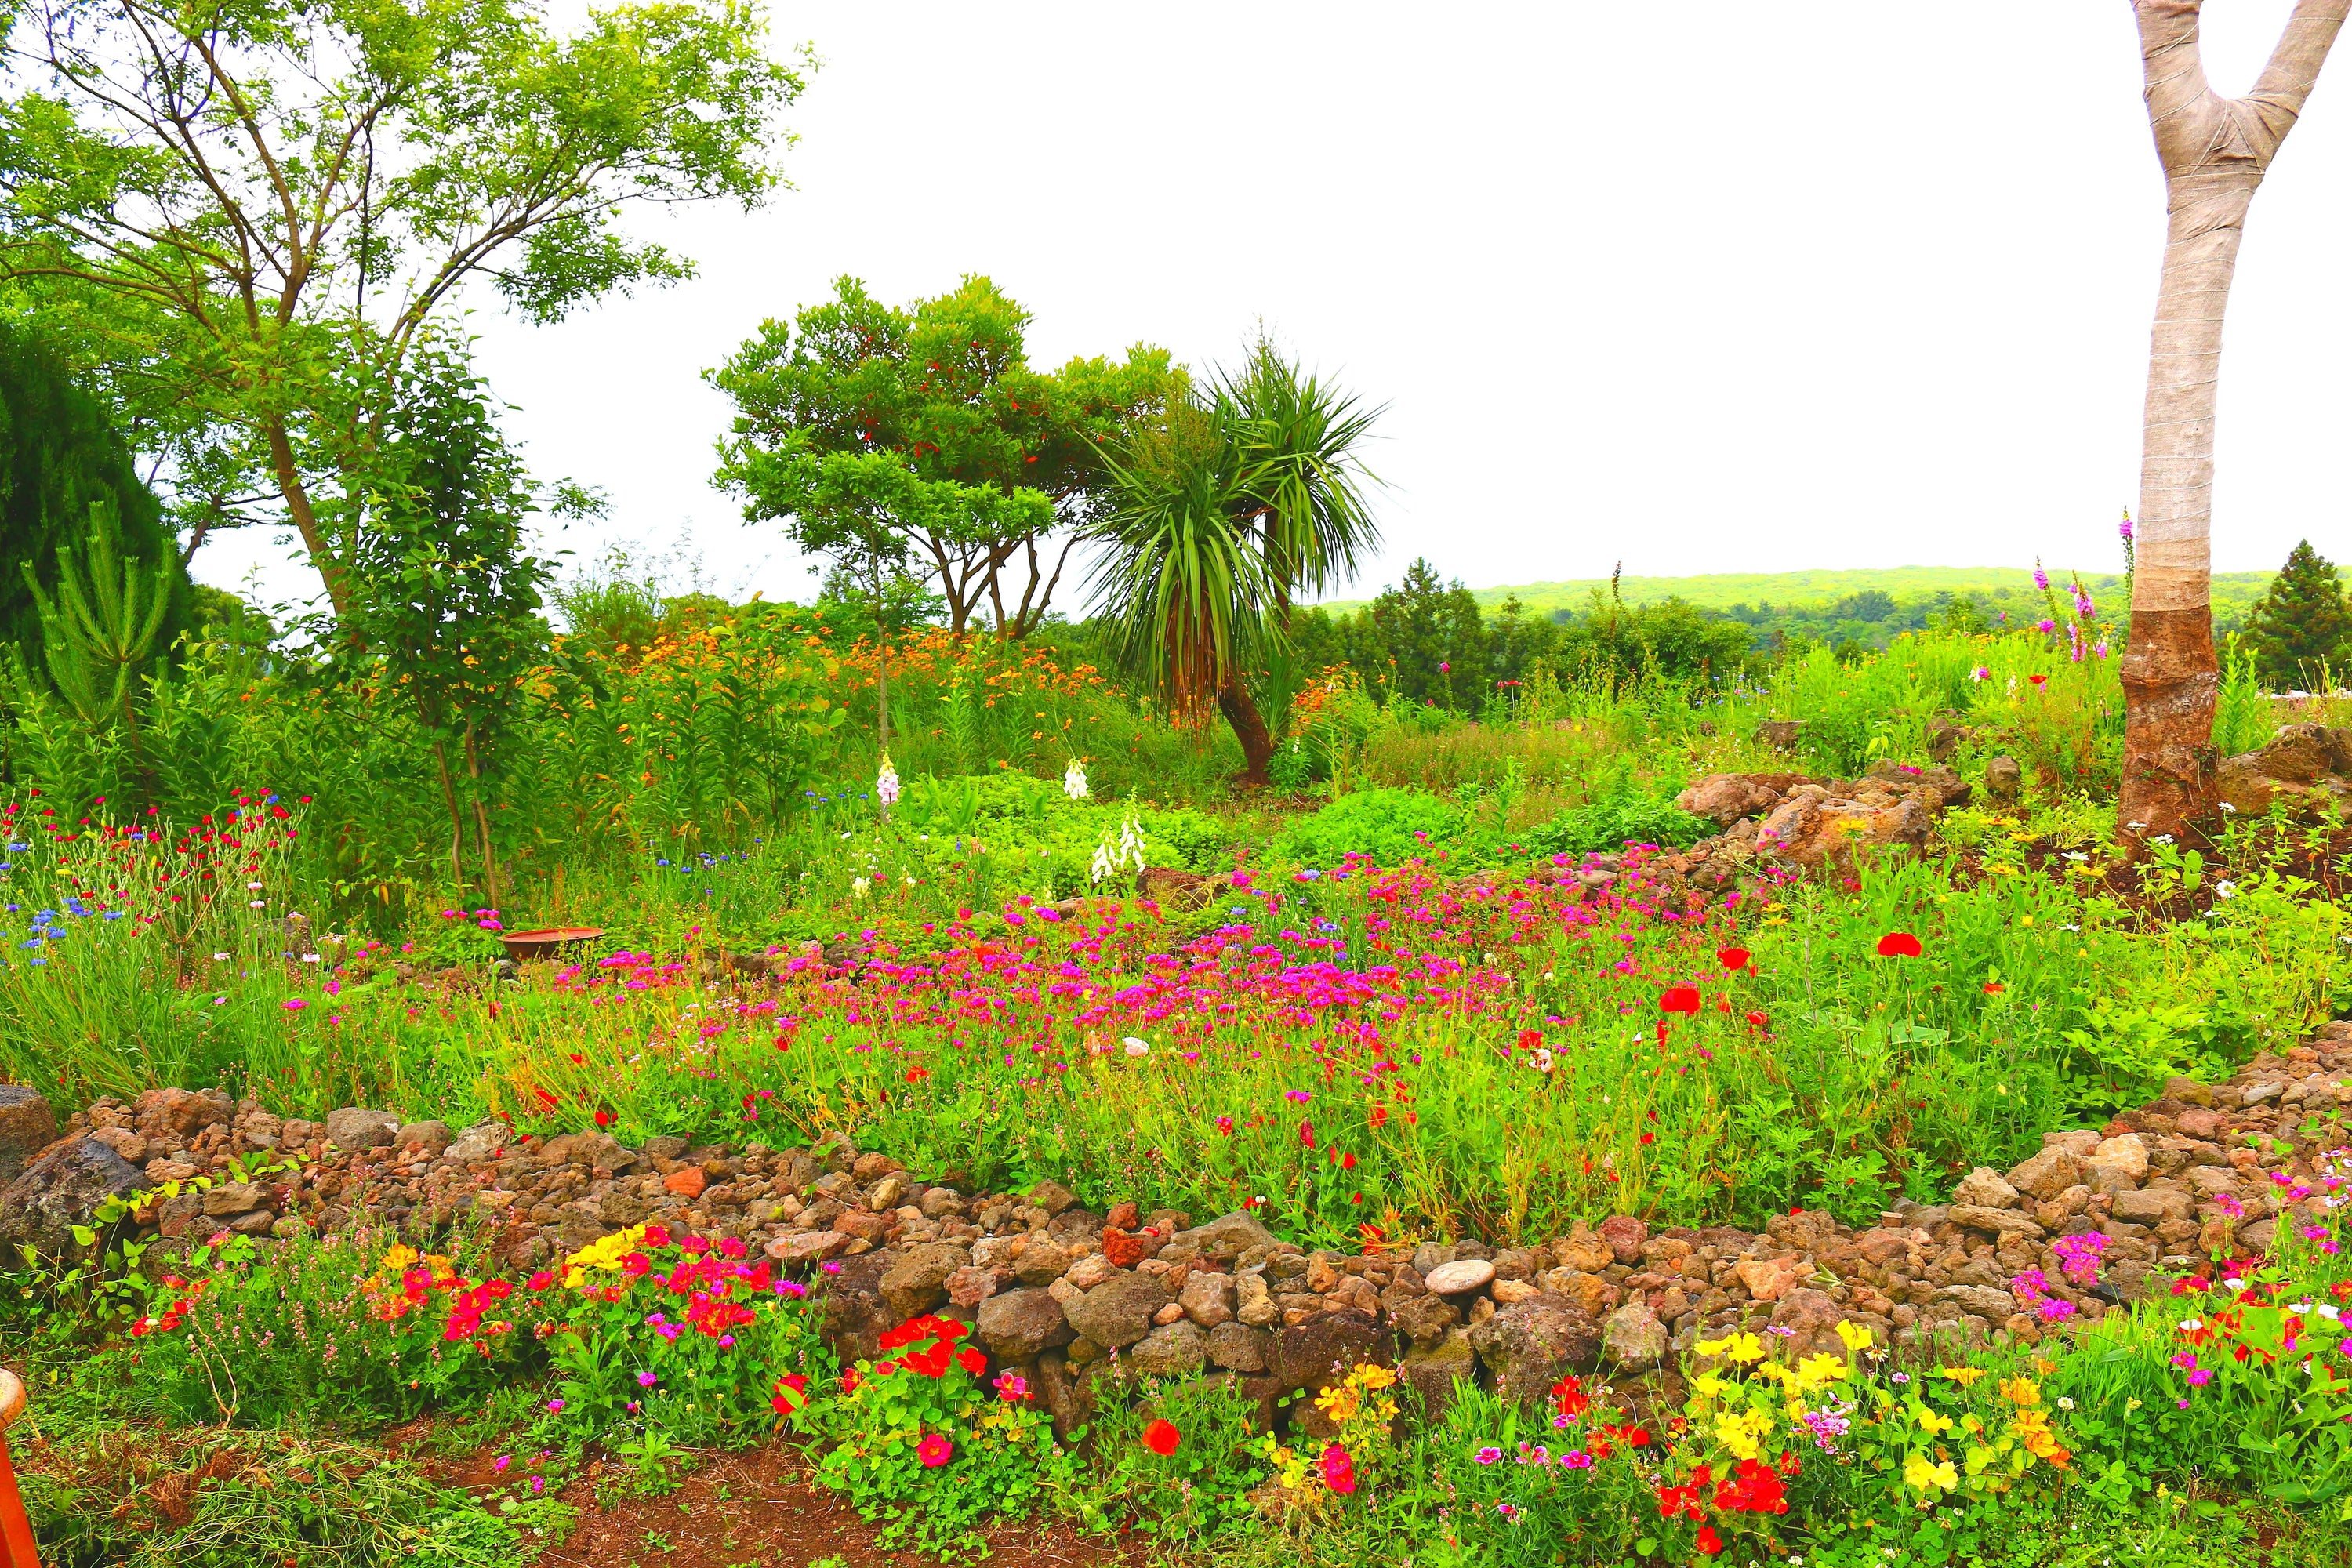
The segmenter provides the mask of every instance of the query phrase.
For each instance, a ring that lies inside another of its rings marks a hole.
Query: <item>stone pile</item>
[[[1701,779],[1676,797],[1681,809],[1713,821],[1726,831],[1683,852],[1653,858],[1652,869],[1703,888],[1720,888],[1776,865],[1797,870],[1851,869],[1860,849],[1916,851],[1926,845],[1937,813],[1969,801],[1972,788],[1948,766],[1909,767],[1885,762],[1853,782],[1796,773],[1717,773]]]
[[[703,1145],[667,1136],[629,1149],[601,1131],[520,1138],[495,1121],[461,1131],[354,1107],[318,1123],[279,1118],[216,1091],[152,1090],[131,1102],[98,1100],[58,1129],[37,1094],[0,1089],[0,1169],[21,1168],[0,1195],[0,1238],[72,1257],[70,1232],[101,1200],[203,1174],[214,1184],[139,1202],[126,1220],[164,1256],[223,1230],[258,1237],[373,1226],[424,1237],[465,1223],[485,1225],[497,1257],[515,1268],[542,1267],[609,1232],[653,1220],[681,1232],[737,1237],[822,1289],[828,1332],[845,1359],[875,1355],[881,1332],[925,1310],[967,1321],[997,1367],[1024,1368],[1064,1425],[1081,1420],[1106,1371],[1232,1375],[1271,1417],[1282,1395],[1321,1387],[1361,1360],[1396,1363],[1433,1405],[1445,1402],[1457,1374],[1536,1395],[1567,1372],[1614,1373],[1634,1402],[1679,1399],[1679,1363],[1696,1340],[1738,1327],[1782,1330],[1793,1352],[1836,1348],[1835,1323],[1850,1319],[1908,1354],[2000,1332],[2029,1342],[2052,1331],[2042,1302],[2066,1301],[2068,1323],[2093,1321],[2140,1291],[2152,1270],[2188,1271],[2212,1255],[2262,1250],[2300,1204],[2318,1211],[2312,1158],[2338,1141],[2352,1063],[2352,1023],[2280,1055],[2264,1054],[2222,1086],[2174,1080],[2164,1098],[2101,1129],[2060,1131],[2014,1168],[1970,1172],[1946,1205],[1903,1205],[1861,1230],[1812,1212],[1774,1216],[1760,1234],[1728,1226],[1661,1229],[1624,1215],[1525,1247],[1470,1240],[1355,1255],[1300,1249],[1244,1212],[1206,1219],[1120,1202],[1097,1214],[1052,1181],[1013,1194],[928,1179],[838,1136],[805,1149]],[[2065,1237],[2104,1236],[2102,1279],[2086,1286],[2064,1276]]]

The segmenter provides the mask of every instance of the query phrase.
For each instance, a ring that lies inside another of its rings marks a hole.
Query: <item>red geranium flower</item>
[[[1876,952],[1880,957],[1919,957],[1922,952],[1921,943],[1914,934],[1904,931],[1893,931],[1883,936],[1877,943]]]
[[[1180,1430],[1172,1424],[1163,1418],[1155,1420],[1148,1426],[1143,1434],[1143,1442],[1151,1451],[1164,1458],[1172,1455],[1181,1444],[1181,1436]]]
[[[1670,988],[1661,994],[1658,1005],[1663,1012],[1696,1015],[1700,1009],[1701,1002],[1700,994],[1696,986],[1684,984]]]

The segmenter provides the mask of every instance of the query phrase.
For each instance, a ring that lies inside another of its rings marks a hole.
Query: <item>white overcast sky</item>
[[[1360,591],[1393,580],[1416,554],[1475,585],[1590,576],[1906,564],[2116,566],[2115,520],[2136,493],[2140,404],[2164,220],[2128,0],[1990,0],[1961,14],[1918,0],[1571,0],[1548,5],[860,3],[774,6],[779,47],[809,39],[825,62],[792,115],[791,189],[754,214],[710,207],[652,219],[701,277],[536,329],[483,310],[481,360],[538,471],[604,486],[614,514],[557,542],[584,557],[613,540],[697,556],[712,588],[805,598],[814,581],[772,525],[751,528],[708,479],[729,406],[698,379],[770,316],[787,317],[845,272],[907,300],[984,272],[1030,309],[1033,363],[1156,342],[1195,366],[1231,357],[1261,320],[1299,357],[1388,409],[1373,452],[1387,545]],[[2254,205],[2231,306],[2220,425],[2216,569],[2274,567],[2299,536],[2345,556],[2352,311],[2352,40],[2346,41]],[[2208,0],[2207,68],[2223,92],[2250,88],[2291,0]],[[278,593],[305,585],[263,533],[206,547],[197,574],[232,584],[257,561]]]

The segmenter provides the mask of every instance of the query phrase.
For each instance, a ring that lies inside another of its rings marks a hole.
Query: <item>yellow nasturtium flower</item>
[[[2035,1383],[2021,1376],[2005,1380],[2000,1384],[2000,1396],[2021,1408],[2034,1406],[2040,1403],[2041,1391]]]
[[[1873,1331],[1842,1320],[1835,1327],[1835,1332],[1850,1352],[1856,1352],[1870,1347],[1874,1341]]]
[[[1937,1435],[1950,1430],[1954,1424],[1951,1418],[1922,1405],[1915,1410],[1915,1420],[1921,1429],[1932,1435]]]
[[[1906,1458],[1904,1468],[1904,1477],[1906,1483],[1925,1492],[1935,1489],[1951,1489],[1958,1486],[1958,1480],[1956,1469],[1948,1461],[1936,1462],[1924,1453],[1914,1451]]]
[[[1966,1388],[1987,1374],[1984,1369],[1972,1367],[1944,1367],[1938,1369],[1938,1375]]]

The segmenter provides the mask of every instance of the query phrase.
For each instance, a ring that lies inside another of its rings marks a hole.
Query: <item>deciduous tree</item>
[[[2125,843],[2173,832],[2216,803],[2212,728],[2218,687],[2210,599],[2214,421],[2224,312],[2250,202],[2304,107],[2352,0],[2298,0],[2253,90],[2240,99],[2224,99],[2206,82],[2199,47],[2200,0],[2135,0],[2149,119],[2168,191],[2168,236],[2153,333],[2145,414],[2137,563],[2129,642],[2118,670],[2126,696],[2125,759],[2117,816]]]

